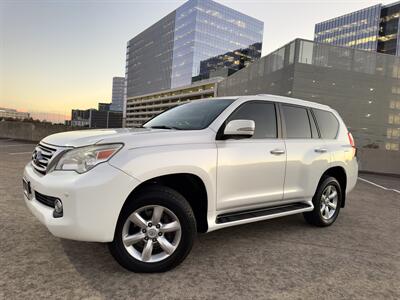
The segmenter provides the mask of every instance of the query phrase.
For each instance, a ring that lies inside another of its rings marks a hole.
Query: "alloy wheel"
[[[126,220],[122,232],[122,239],[124,246],[128,253],[136,259],[140,261],[149,263],[162,261],[172,255],[178,246],[181,239],[181,225],[176,215],[170,210],[165,207],[158,205],[151,205],[142,207],[134,211]]]
[[[321,215],[323,219],[327,220],[331,219],[334,215],[336,211],[338,202],[338,193],[336,187],[332,185],[327,185],[329,186],[326,186],[322,194],[321,199],[321,204],[320,209]]]

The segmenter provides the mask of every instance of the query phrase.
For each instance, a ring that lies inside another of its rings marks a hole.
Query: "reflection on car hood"
[[[53,134],[43,139],[42,141],[48,144],[59,146],[78,147],[96,144],[113,143],[123,143],[129,147],[137,147],[174,144],[195,143],[199,143],[209,141],[215,137],[215,133],[211,129],[197,130],[174,130],[162,129],[140,128],[122,128],[120,129],[105,129],[79,130]]]

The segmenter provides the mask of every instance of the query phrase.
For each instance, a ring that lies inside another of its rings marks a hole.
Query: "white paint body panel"
[[[332,141],[316,140],[293,140],[277,139],[255,140],[216,140],[216,134],[229,115],[241,104],[250,100],[262,100],[289,103],[322,109],[335,112],[327,106],[295,99],[268,95],[239,97],[224,111],[205,130],[187,131],[156,129],[126,129],[86,130],[56,134],[46,137],[43,141],[51,145],[75,147],[106,143],[123,143],[124,147],[107,163],[103,163],[84,174],[78,174],[72,171],[54,171],[43,176],[34,171],[30,163],[25,167],[24,176],[32,185],[33,189],[43,194],[61,198],[64,205],[64,216],[60,218],[52,218],[52,210],[34,199],[25,201],[32,212],[54,235],[64,238],[88,241],[108,242],[112,241],[117,220],[122,207],[131,192],[141,183],[156,177],[169,174],[188,173],[198,176],[203,182],[207,192],[207,214],[208,232],[217,229],[301,212],[313,209],[311,200],[322,174],[330,167],[339,166],[345,170],[347,177],[347,193],[353,189],[357,180],[358,166],[347,138],[347,130],[339,116],[340,128],[337,139]],[[290,203],[300,201],[310,204],[310,208],[267,216],[221,224],[215,224],[216,216],[222,213]],[[315,147],[325,146],[329,150],[322,154],[314,152]],[[271,155],[270,150],[282,149],[286,152],[282,155]]]
[[[218,173],[217,184],[218,188],[217,197],[217,210],[221,210],[246,207],[257,204],[266,204],[269,202],[283,199],[283,186],[285,174],[286,155],[274,155],[269,152],[275,149],[285,149],[285,145],[283,140],[275,139],[263,139],[257,140],[244,139],[240,140],[225,140],[217,142],[218,152]]]
[[[29,162],[24,171],[24,176],[30,183],[33,190],[45,195],[49,195],[59,198],[63,203],[64,216],[61,218],[53,218],[53,209],[40,203],[34,198],[29,200],[24,195],[25,203],[31,211],[49,230],[54,235],[58,237],[77,240],[104,242],[112,241],[117,220],[122,206],[132,190],[140,183],[138,181],[106,163],[101,164],[89,172],[84,174],[79,175],[73,171],[55,171],[43,176],[38,174]]]
[[[315,183],[319,181],[322,175],[325,171],[330,162],[330,157],[329,153],[318,153],[314,151],[316,149],[324,147],[324,141],[320,139],[310,139],[306,140],[294,139],[285,139],[287,155],[286,172],[285,176],[284,193],[284,199],[288,200],[293,199],[311,199],[315,192],[316,187]]]

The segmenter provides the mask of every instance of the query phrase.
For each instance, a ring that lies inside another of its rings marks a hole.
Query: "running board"
[[[312,206],[303,202],[299,202],[297,203],[289,204],[278,206],[262,208],[252,210],[238,211],[240,212],[225,213],[217,216],[216,220],[216,224],[219,224],[231,222],[243,220],[256,218],[260,217],[286,213],[293,211],[304,210],[308,208],[312,208]]]

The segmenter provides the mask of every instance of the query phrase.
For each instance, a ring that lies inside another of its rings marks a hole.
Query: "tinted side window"
[[[330,112],[317,109],[313,109],[314,114],[316,118],[321,135],[322,139],[334,139],[336,138],[339,127],[339,123],[335,116]]]
[[[301,107],[297,107],[293,106],[283,105],[282,108],[286,126],[286,132],[287,138],[296,138],[300,139],[311,138],[311,131],[310,124],[308,116],[307,109]]]
[[[228,118],[228,122],[232,120],[243,119],[250,120],[254,120],[255,124],[255,132],[252,138],[258,139],[267,138],[277,138],[277,125],[276,118],[275,107],[273,103],[264,102],[250,102],[246,103],[240,107]]]

